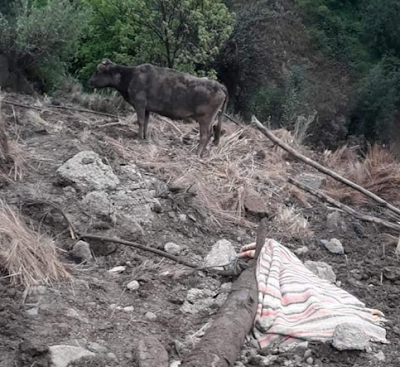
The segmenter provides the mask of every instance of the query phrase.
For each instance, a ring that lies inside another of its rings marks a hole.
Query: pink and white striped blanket
[[[258,284],[258,306],[254,326],[254,333],[261,348],[287,344],[306,340],[311,341],[328,341],[333,339],[335,329],[339,324],[348,323],[356,324],[364,330],[371,340],[386,343],[386,330],[379,325],[386,321],[380,311],[366,308],[364,304],[355,297],[326,280],[320,278],[305,267],[301,261],[289,250],[274,240],[267,239],[258,259],[256,276]],[[255,243],[242,247],[239,258],[254,257],[255,249]]]

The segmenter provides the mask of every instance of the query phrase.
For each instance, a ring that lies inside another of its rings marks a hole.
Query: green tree
[[[84,0],[91,8],[93,13],[88,34],[83,40],[77,58],[77,66],[82,68],[83,77],[87,77],[88,71],[93,69],[94,65],[103,57],[109,57],[120,63],[131,64],[146,62],[190,72],[196,72],[201,73],[210,70],[210,65],[218,53],[220,48],[232,31],[234,22],[234,15],[230,13],[221,0]]]

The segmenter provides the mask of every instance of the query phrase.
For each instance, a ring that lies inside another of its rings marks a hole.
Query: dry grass
[[[15,212],[6,204],[0,200],[0,268],[6,271],[10,279],[13,284],[20,284],[28,288],[40,284],[50,284],[54,282],[71,280],[71,276],[57,257],[57,250],[53,241],[46,236],[38,234],[27,226],[16,212]]]
[[[129,140],[106,138],[106,142],[122,157],[127,161],[131,160],[147,169],[151,169],[166,180],[174,185],[195,193],[198,198],[189,203],[203,215],[202,208],[206,207],[208,216],[213,223],[221,226],[227,223],[241,224],[251,226],[245,219],[244,194],[246,187],[250,187],[256,190],[265,198],[279,200],[284,182],[284,177],[288,166],[285,160],[285,152],[274,146],[259,132],[251,127],[240,128],[233,124],[224,122],[225,133],[221,140],[220,145],[216,147],[210,142],[208,148],[210,153],[200,160],[195,154],[198,141],[198,124],[185,124],[159,117],[156,121],[150,121],[150,143],[139,144]],[[276,133],[283,139],[295,143],[293,137],[285,130],[281,129]]]
[[[361,157],[357,154],[357,148],[343,147],[333,153],[329,152],[325,152],[323,159],[323,163],[348,179],[378,195],[388,201],[395,203],[400,203],[400,162],[387,150],[377,145],[375,145],[369,148],[365,156]],[[364,204],[369,202],[369,199],[362,194],[336,181],[329,179],[325,191],[331,196],[344,202],[355,204]]]
[[[279,226],[281,228],[285,228],[286,231],[292,235],[302,235],[306,236],[312,233],[308,225],[308,220],[304,217],[299,209],[294,206],[279,205],[274,220]]]

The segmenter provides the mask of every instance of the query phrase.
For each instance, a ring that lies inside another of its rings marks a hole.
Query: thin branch
[[[318,190],[316,190],[302,183],[297,181],[294,179],[289,177],[288,182],[305,191],[315,196],[323,201],[328,203],[342,210],[360,220],[373,223],[384,226],[384,227],[396,230],[396,231],[400,231],[400,225],[395,223],[390,222],[379,218],[368,215],[361,214],[360,212],[346,205],[341,203],[330,197]]]
[[[396,207],[370,191],[341,176],[335,172],[323,166],[298,152],[280,139],[278,138],[268,129],[254,116],[252,118],[252,122],[263,134],[280,147],[291,154],[298,159],[321,172],[350,187],[356,190],[370,198],[384,207],[400,216],[400,209]]]
[[[111,114],[100,112],[95,111],[87,109],[83,109],[71,107],[61,106],[46,106],[40,107],[13,102],[5,100],[2,100],[3,103],[14,106],[28,109],[32,109],[41,111],[44,109],[52,108],[59,109],[69,110],[78,112],[94,114],[98,115],[105,116],[116,119],[119,119],[119,116]]]

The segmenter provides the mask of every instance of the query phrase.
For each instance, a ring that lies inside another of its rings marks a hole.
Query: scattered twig
[[[371,216],[362,214],[352,208],[349,207],[328,196],[320,191],[313,189],[308,186],[293,179],[289,177],[288,182],[305,191],[332,205],[343,210],[344,211],[358,219],[363,221],[370,222],[381,225],[394,230],[400,231],[400,225],[395,223],[389,222],[376,217]]]
[[[42,205],[48,205],[60,213],[66,222],[72,239],[75,240],[78,238],[77,232],[73,224],[61,207],[54,203],[44,200],[30,199],[28,200],[22,204],[27,206]]]
[[[233,122],[240,127],[243,127],[243,124],[236,119],[226,113],[224,113],[224,116],[229,119],[229,120]]]
[[[2,100],[3,103],[19,107],[28,109],[32,109],[41,111],[44,109],[52,108],[57,109],[61,109],[74,111],[78,112],[94,114],[98,115],[105,116],[116,119],[120,118],[117,115],[101,112],[91,110],[87,109],[83,109],[72,107],[62,106],[48,105],[41,107],[23,104],[9,101],[5,100]]]
[[[370,191],[341,176],[334,171],[330,170],[309,158],[301,154],[277,137],[267,128],[254,116],[252,118],[252,122],[263,134],[280,147],[291,154],[298,159],[314,168],[323,173],[348,186],[356,190],[370,198],[384,207],[400,216],[400,209],[396,207]]]

